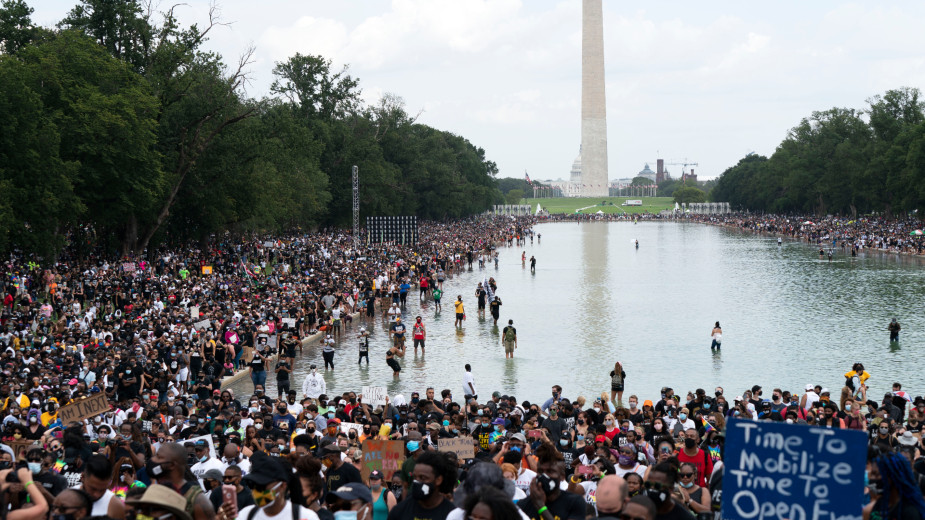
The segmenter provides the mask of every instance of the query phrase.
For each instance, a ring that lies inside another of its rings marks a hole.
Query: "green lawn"
[[[552,214],[563,213],[574,213],[581,208],[585,208],[580,213],[591,214],[601,211],[605,213],[641,213],[645,212],[657,213],[663,210],[675,208],[673,198],[669,197],[599,197],[597,198],[532,198],[524,199],[523,204],[530,204],[534,212],[538,203],[546,210]],[[642,200],[643,206],[620,206],[627,200]],[[602,201],[608,201],[607,205],[601,205]]]

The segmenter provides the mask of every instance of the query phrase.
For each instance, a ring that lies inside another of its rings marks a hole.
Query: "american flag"
[[[525,179],[527,183],[532,185],[532,182],[525,169]]]

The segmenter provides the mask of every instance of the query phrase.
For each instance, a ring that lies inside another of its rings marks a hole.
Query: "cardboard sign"
[[[34,445],[41,447],[41,444],[34,444],[39,441],[28,440],[24,439],[17,440],[12,440],[4,442],[13,450],[14,456],[14,461],[20,460],[21,455],[24,459],[27,450]]]
[[[110,407],[105,393],[100,392],[84,399],[78,400],[61,408],[58,412],[58,418],[66,428],[72,422],[80,422],[84,420],[109,411]]]
[[[205,275],[211,275],[212,273],[212,266],[202,266],[202,274]]]
[[[284,318],[281,320],[284,326],[285,324],[290,330],[294,330],[296,326],[296,319],[294,318]]]
[[[385,482],[391,481],[392,475],[401,471],[401,466],[405,459],[405,446],[403,441],[397,440],[366,440],[363,444],[363,449],[364,459],[363,466],[361,471],[364,481],[368,480],[369,475],[372,471],[377,470],[383,473]]]
[[[373,407],[380,406],[385,406],[387,394],[385,387],[375,386],[363,386],[362,389],[363,402]]]
[[[201,331],[207,329],[210,325],[210,321],[209,319],[205,319],[198,322],[194,323],[194,328]]]
[[[457,438],[446,438],[438,440],[438,451],[443,452],[455,452],[459,460],[465,460],[474,458],[475,450],[472,437],[459,437]]]
[[[863,431],[821,428],[802,425],[733,419],[727,425],[726,433],[724,487],[722,506],[724,520],[746,520],[780,518],[799,519],[838,518],[844,520],[861,520],[861,514],[868,439]]]
[[[199,306],[191,306],[189,309],[191,319],[198,319],[200,315]]]

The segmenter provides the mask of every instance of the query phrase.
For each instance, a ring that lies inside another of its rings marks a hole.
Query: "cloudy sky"
[[[866,99],[888,89],[925,84],[925,2],[698,2],[660,1],[637,7],[622,1],[604,0],[604,21],[610,178],[629,177],[660,156],[668,162],[696,162],[700,178],[716,177],[748,152],[770,154],[792,126],[812,112],[837,106],[864,108]],[[338,65],[349,64],[351,73],[360,79],[364,99],[374,103],[384,92],[402,96],[410,113],[421,113],[419,122],[463,135],[499,164],[500,176],[521,177],[526,169],[534,179],[566,177],[580,145],[580,55],[581,1],[513,0],[218,0],[223,19],[233,25],[216,30],[207,46],[232,62],[249,44],[257,47],[249,95],[267,95],[274,63],[296,53],[324,55]],[[36,23],[54,26],[77,0],[31,0]],[[188,0],[176,10],[181,23],[202,23],[208,13],[209,1]]]

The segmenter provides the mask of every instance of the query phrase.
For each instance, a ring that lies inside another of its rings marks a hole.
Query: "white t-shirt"
[[[201,487],[204,489],[205,487],[202,479],[205,473],[211,469],[216,469],[224,473],[225,466],[222,462],[211,456],[206,462],[198,462],[190,468],[192,472],[198,480]]]
[[[474,384],[474,377],[472,373],[467,371],[464,376],[463,389],[463,395],[477,395]],[[471,389],[469,388],[471,383]]]
[[[515,480],[515,484],[517,488],[525,492],[523,493],[528,493],[531,482],[533,481],[537,474],[533,470],[521,468],[520,472]]]
[[[637,462],[634,467],[629,469],[625,469],[619,466],[620,465],[615,465],[615,473],[617,476],[624,477],[626,474],[634,472],[638,474],[641,478],[645,476],[646,465],[645,467]]]
[[[269,516],[264,508],[259,509],[252,520],[292,520],[292,503],[287,500],[286,504],[280,512],[273,516]],[[320,520],[317,514],[314,511],[298,505],[299,509],[298,516],[294,517],[300,520]],[[250,512],[255,506],[251,505],[240,510],[237,517],[242,520],[248,520]]]
[[[597,512],[596,501],[596,490],[598,482],[596,481],[584,481],[579,484],[585,490],[584,499],[587,504],[592,505]]]
[[[811,390],[806,392],[806,399],[804,411],[808,411],[812,408],[814,403],[818,402],[820,399],[818,394]]]

